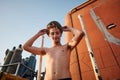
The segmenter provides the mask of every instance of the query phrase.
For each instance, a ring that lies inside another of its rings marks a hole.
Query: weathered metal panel
[[[86,31],[87,31],[94,54],[99,70],[103,80],[113,80],[120,79],[120,14],[119,16],[120,10],[120,0],[90,0],[74,8],[69,12],[67,13],[66,18],[66,25],[68,26],[72,26],[78,29],[82,30],[80,22],[78,18],[78,16],[80,13],[83,17],[84,23],[86,27]],[[93,71],[93,67],[89,56],[86,44],[84,37],[77,47],[77,51],[75,50],[72,51],[71,58],[70,68],[72,75],[72,79],[75,80],[81,80],[79,79],[86,80],[95,80],[95,76]],[[72,37],[71,33],[66,33],[66,42],[68,42],[71,38]],[[79,57],[80,58],[76,59],[76,51]],[[79,60],[79,67],[78,65],[78,61],[76,60]],[[96,18],[94,17],[97,16]],[[80,71],[79,69],[80,67]]]

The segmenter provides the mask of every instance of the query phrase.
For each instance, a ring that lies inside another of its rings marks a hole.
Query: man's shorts
[[[72,78],[64,78],[62,79],[58,79],[61,80],[72,80]]]

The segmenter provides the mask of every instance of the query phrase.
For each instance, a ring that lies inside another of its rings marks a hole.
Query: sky
[[[65,25],[65,17],[68,12],[77,6],[81,4],[87,0],[0,0],[0,63],[3,64],[5,53],[5,52],[7,49],[12,50],[15,45],[16,49],[19,45],[19,44],[23,44],[22,45],[30,38],[35,34],[41,29],[47,28],[46,27],[46,25],[51,21],[55,20],[61,23],[61,25]],[[44,46],[50,47],[51,46],[50,39],[46,36],[45,35],[44,42]],[[23,50],[22,54],[22,58],[29,57],[31,54],[26,51]],[[41,43],[41,37],[35,41],[34,46],[38,46],[39,47]],[[38,66],[39,57],[37,55],[37,65],[35,66]],[[43,59],[43,67],[45,66],[44,63],[45,63]],[[64,40],[61,41],[64,43]],[[64,39],[64,35],[62,38]],[[43,68],[42,68],[43,70],[45,69]]]

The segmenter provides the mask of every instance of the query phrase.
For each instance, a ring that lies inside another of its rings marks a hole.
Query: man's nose
[[[56,37],[56,34],[54,34],[54,37]]]
[[[54,36],[55,37],[58,35],[55,33]]]

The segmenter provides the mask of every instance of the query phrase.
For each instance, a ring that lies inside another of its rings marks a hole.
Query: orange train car
[[[94,54],[94,56],[98,70],[102,79],[103,80],[120,80],[120,0],[89,0],[85,2],[74,8],[70,11],[67,13],[66,17],[65,22],[67,26],[71,26],[79,29],[82,30],[82,26],[84,25],[85,28],[88,35],[87,37],[89,38],[89,43],[91,44],[91,48]],[[90,56],[86,42],[84,37],[75,49],[73,50],[71,55],[70,70],[72,74],[72,79],[75,80],[97,80],[95,76],[96,76],[94,70],[94,65],[92,64]],[[71,33],[66,33],[66,42],[69,41],[72,36]],[[82,21],[85,23],[83,24],[81,24],[81,22],[80,18],[78,18],[81,14],[82,16]],[[100,80],[99,78],[98,80]]]

